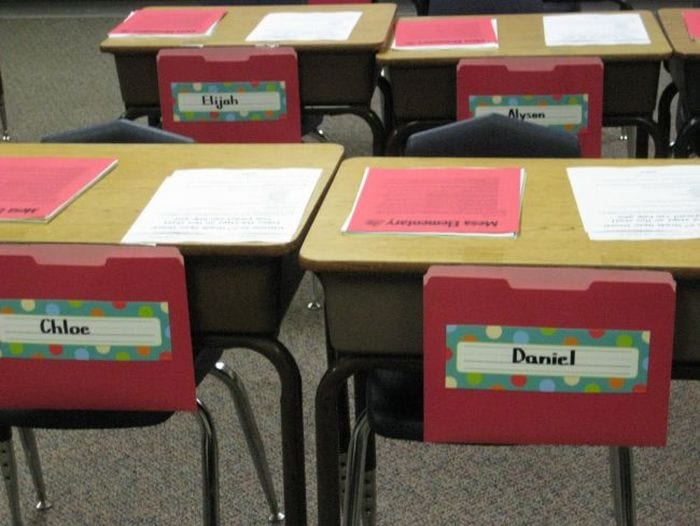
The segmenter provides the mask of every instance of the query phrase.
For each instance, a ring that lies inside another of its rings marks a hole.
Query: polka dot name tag
[[[666,443],[676,301],[675,281],[670,273],[658,271],[561,267],[526,267],[453,265],[431,267],[424,277],[423,298],[424,437],[425,441],[491,444],[562,444],[660,446]]]
[[[450,352],[446,365],[445,388],[522,391],[589,393],[646,393],[650,332],[646,331],[555,328],[463,325],[447,325],[446,330],[446,345]]]
[[[121,362],[170,360],[172,356],[171,350],[170,325],[167,302],[58,300],[22,299],[18,300],[0,300],[0,358],[117,361]]]

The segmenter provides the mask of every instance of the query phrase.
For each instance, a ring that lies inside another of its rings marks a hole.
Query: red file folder
[[[0,245],[0,407],[16,409],[85,409],[116,410],[194,410],[196,400],[183,259],[175,248],[48,244],[44,245]]]
[[[571,58],[543,57],[539,58],[502,58],[464,59],[459,62],[457,69],[457,118],[464,119],[495,112],[539,124],[561,128],[578,135],[583,157],[601,157],[601,143],[603,74],[603,62],[598,58]]]
[[[669,273],[642,271],[617,271],[565,268],[466,267],[432,267],[424,278],[424,432],[426,441],[507,444],[574,444],[648,446],[664,446],[666,439],[675,306],[675,284]]]
[[[164,129],[192,137],[199,142],[301,142],[301,123],[298,72],[296,52],[291,48],[256,48],[210,47],[201,49],[165,49],[158,53],[157,62],[161,108]]]

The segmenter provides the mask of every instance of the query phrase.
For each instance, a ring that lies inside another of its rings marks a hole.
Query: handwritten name
[[[90,329],[88,326],[70,325],[67,319],[62,319],[58,321],[54,319],[42,319],[40,322],[40,331],[44,334],[59,334],[82,335],[90,335]]]
[[[512,353],[512,363],[521,363],[541,365],[575,365],[575,350],[571,349],[567,355],[560,355],[556,352],[551,353],[551,355],[540,355],[529,354],[522,348],[518,347],[514,347]]]
[[[511,108],[508,112],[508,117],[516,119],[525,120],[530,120],[545,119],[547,115],[543,112],[522,112],[517,108]]]
[[[215,106],[218,110],[222,110],[226,106],[236,106],[239,104],[239,100],[232,94],[226,95],[215,95],[211,94],[207,95],[201,95],[202,105],[209,106]]]

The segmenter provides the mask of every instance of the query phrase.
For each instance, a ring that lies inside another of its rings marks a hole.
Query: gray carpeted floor
[[[513,447],[439,446],[379,440],[378,505],[379,525],[613,524],[606,448],[587,447]],[[178,414],[163,426],[138,430],[61,432],[38,431],[38,438],[53,509],[43,514],[33,511],[31,485],[22,460],[22,503],[27,525],[195,525],[200,523],[199,446],[197,425],[192,415]],[[67,2],[59,9],[58,2],[8,2],[0,5],[0,60],[12,133],[15,141],[36,141],[44,134],[112,118],[122,111],[112,58],[99,52],[99,43],[135,2]],[[700,525],[699,423],[700,385],[692,382],[673,382],[668,447],[636,449],[637,514],[640,525]],[[218,425],[221,451],[222,516],[224,525],[266,525],[266,508],[225,390],[216,380],[206,379],[198,393],[209,406]],[[312,292],[306,278],[283,325],[282,338],[298,360],[304,383],[309,523],[315,524],[316,499],[313,420],[313,391],[323,371],[324,359],[322,313],[305,309]],[[273,367],[253,353],[231,349],[225,357],[246,382],[267,445],[277,487],[281,495],[278,387]],[[366,126],[354,117],[326,119],[323,126],[331,138],[346,145],[349,156],[370,154],[370,143]],[[626,142],[618,140],[619,130],[606,130],[606,156],[626,155]],[[6,503],[0,497],[0,524],[8,524]]]

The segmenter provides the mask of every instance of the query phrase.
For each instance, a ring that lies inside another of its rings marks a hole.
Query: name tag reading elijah
[[[124,361],[155,361],[171,359],[170,321],[167,302],[119,302],[71,300],[0,300],[0,358],[7,358]]]
[[[650,335],[648,331],[612,330],[450,325],[446,329],[447,345],[451,352],[446,367],[446,388],[536,391],[546,392],[613,393],[642,392],[646,390]]]
[[[173,101],[173,121],[178,122],[226,122],[249,121],[273,121],[282,119],[287,113],[286,83],[282,81],[261,82],[177,83],[171,83]]]

